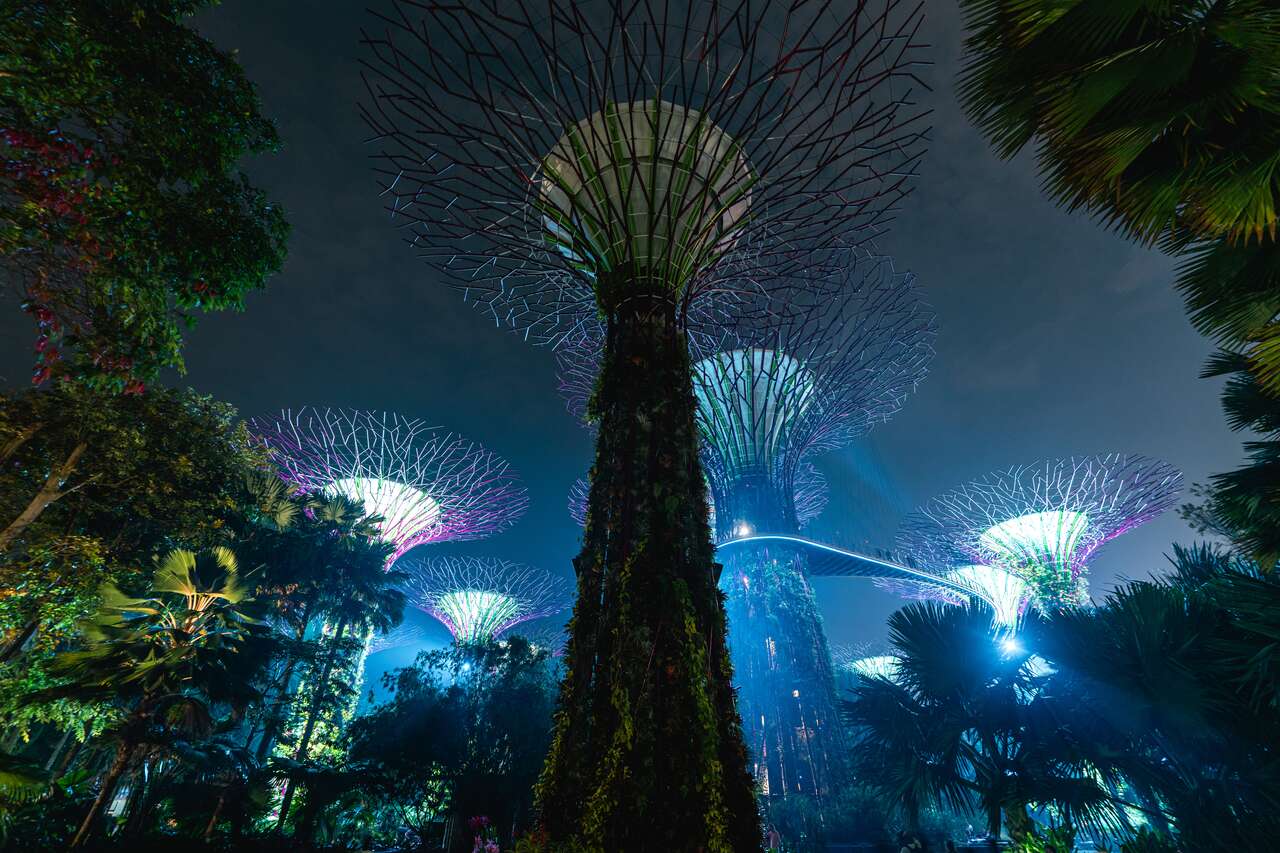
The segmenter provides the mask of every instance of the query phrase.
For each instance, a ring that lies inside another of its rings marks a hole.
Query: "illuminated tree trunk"
[[[744,851],[761,849],[758,817],[731,680],[732,672],[725,643],[725,614],[707,516],[687,345],[669,301],[631,297],[609,312],[603,361],[592,408],[600,426],[582,551],[575,561],[579,597],[570,626],[554,739],[538,792],[542,820],[554,846],[575,841],[590,850]]]
[[[84,846],[92,834],[96,821],[108,803],[133,755],[133,745],[122,742],[118,747],[112,764],[100,784],[98,793],[90,807],[69,847],[74,848]]]
[[[328,683],[336,662],[339,647],[345,634],[346,622],[344,616],[339,621],[333,633],[325,660],[316,682],[313,686],[314,691],[311,704],[307,712],[305,725],[294,754],[294,760],[301,763],[307,760],[310,744],[322,706],[327,698]],[[290,777],[287,781],[283,794],[277,826],[277,831],[284,830],[296,789],[296,778]]]

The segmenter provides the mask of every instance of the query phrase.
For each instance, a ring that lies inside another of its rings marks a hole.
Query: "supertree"
[[[1028,595],[1044,606],[1085,601],[1088,597],[1087,565],[1098,548],[1113,538],[1153,518],[1172,506],[1181,490],[1182,474],[1166,463],[1139,456],[1114,454],[1051,459],[994,473],[933,498],[903,523],[900,543],[927,556],[944,555],[935,571],[944,575],[971,565],[1005,570],[1028,584]]]
[[[908,561],[931,578],[912,580],[877,579],[877,585],[903,598],[941,601],[960,606],[975,597],[985,600],[993,610],[993,623],[999,627],[1012,630],[1016,629],[1022,614],[1032,597],[1032,589],[1025,579],[1003,567],[979,564],[934,529],[920,526],[909,520],[907,527],[898,534],[896,550],[909,556]]]
[[[440,557],[429,559],[406,558],[399,570],[408,576],[403,587],[411,604],[441,622],[459,644],[486,643],[498,638],[505,632],[522,623],[552,615],[567,608],[570,603],[570,586],[565,580],[537,568],[496,559],[469,557]]]
[[[378,525],[381,537],[396,547],[388,566],[413,547],[429,543],[472,540],[492,535],[509,527],[527,510],[527,494],[506,461],[461,437],[429,427],[426,423],[391,413],[307,408],[282,412],[278,417],[251,420],[250,428],[272,452],[272,459],[282,476],[303,491],[341,496],[362,502],[366,513],[382,518]]]
[[[368,655],[408,647],[419,647],[425,645],[427,640],[427,633],[422,625],[403,623],[387,632],[375,634],[371,637],[368,648]]]
[[[841,289],[806,311],[794,311],[785,316],[749,315],[691,338],[696,416],[715,517],[716,541],[724,543],[761,534],[793,534],[825,504],[825,485],[810,461],[815,454],[842,446],[896,412],[923,376],[933,353],[934,319],[910,276],[895,273],[890,259],[860,249],[847,253]],[[822,795],[839,784],[843,734],[825,634],[811,585],[807,551],[778,537],[722,552],[731,656],[753,772],[762,790],[772,796],[796,793]],[[572,412],[584,416],[600,350],[586,335],[575,345],[559,350],[560,385]]]
[[[846,693],[856,687],[860,676],[895,678],[898,658],[882,644],[860,643],[842,643],[831,646],[831,661],[841,693]]]
[[[537,800],[551,841],[617,850],[643,836],[654,849],[749,849],[758,844],[754,799],[734,700],[704,494],[684,323],[708,299],[731,306],[735,296],[769,294],[784,306],[792,289],[816,288],[830,270],[829,251],[873,236],[903,194],[924,144],[911,94],[919,11],[898,12],[896,0],[740,3],[592,0],[484,0],[460,5],[399,0],[365,39],[366,116],[387,206],[419,254],[455,275],[475,301],[492,306],[495,318],[553,343],[604,317],[604,351],[599,388],[591,404],[600,421],[587,527],[575,567],[579,583],[554,738]]]
[[[507,463],[490,452],[455,435],[431,428],[419,420],[381,412],[303,408],[250,421],[250,429],[272,453],[272,460],[281,477],[306,493],[360,501],[366,514],[382,519],[377,524],[380,538],[394,547],[385,567],[389,570],[406,551],[421,544],[476,539],[504,530],[523,514],[527,506],[526,493]],[[371,637],[366,634],[359,650],[299,681],[285,735],[301,725],[303,733],[291,758],[300,759],[312,748],[336,748],[342,729],[355,713]],[[334,650],[342,647],[348,622],[340,617],[334,625],[320,624],[319,631]],[[338,680],[355,686],[345,703],[326,701],[314,691],[328,692]],[[280,820],[288,813],[293,791],[292,781],[286,786]]]

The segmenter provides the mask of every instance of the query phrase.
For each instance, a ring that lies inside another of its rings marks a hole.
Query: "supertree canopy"
[[[530,566],[494,559],[467,557],[448,557],[421,560],[409,557],[397,568],[409,576],[403,587],[411,604],[441,622],[459,643],[482,643],[497,639],[505,632],[522,623],[552,615],[565,609],[570,603],[570,585],[561,578]]]
[[[456,276],[472,300],[490,306],[498,320],[554,344],[604,320],[600,379],[591,403],[599,428],[582,552],[575,562],[579,586],[552,746],[538,792],[541,817],[552,844],[621,850],[642,834],[653,849],[750,849],[758,845],[757,812],[732,688],[700,460],[686,319],[760,297],[785,307],[793,295],[825,289],[841,250],[874,237],[906,189],[925,138],[911,96],[920,12],[887,0],[855,7],[829,0],[746,3],[591,0],[485,0],[458,5],[399,0],[365,39],[366,116],[386,206],[420,255]]]
[[[815,454],[842,446],[880,422],[890,419],[924,376],[932,356],[936,329],[933,312],[925,305],[911,275],[895,273],[890,258],[861,251],[845,253],[844,287],[804,311],[792,312],[785,317],[748,317],[726,326],[695,355],[694,376],[698,423],[703,438],[705,467],[717,507],[718,536],[729,539],[744,528],[753,532],[792,532],[798,529],[797,472]]]
[[[407,647],[416,647],[425,645],[427,640],[427,634],[422,625],[403,623],[387,632],[375,634],[371,637],[368,647],[368,655]]]
[[[909,562],[937,581],[877,579],[877,585],[902,597],[942,601],[949,604],[962,605],[976,597],[986,602],[994,612],[993,624],[1003,628],[1016,629],[1020,618],[1033,593],[1028,581],[1005,568],[974,563],[971,557],[933,529],[916,525],[909,518],[907,526],[898,534],[897,551],[908,556]]]
[[[276,418],[252,420],[250,428],[273,453],[273,461],[284,477],[304,491],[343,496],[361,502],[366,512],[383,518],[378,527],[383,538],[396,546],[388,566],[411,548],[426,543],[483,538],[508,528],[527,508],[527,495],[506,461],[458,436],[428,427],[425,423],[390,413],[304,408],[283,412]]]
[[[922,379],[932,358],[936,328],[934,314],[924,301],[912,275],[895,273],[892,259],[862,250],[844,252],[843,288],[816,301],[798,298],[784,315],[751,313],[731,321],[703,326],[690,339],[697,421],[718,541],[753,533],[792,532],[818,515],[826,503],[826,481],[807,459],[843,445],[894,415]],[[571,414],[587,420],[588,402],[596,381],[602,350],[599,329],[592,333],[584,328],[583,336],[557,351],[560,388]]]
[[[1143,457],[1114,454],[1053,459],[997,472],[934,498],[905,521],[899,543],[937,565],[936,572],[966,572],[1009,589],[1002,576],[991,574],[991,570],[1003,569],[1027,584],[1028,594],[1043,605],[1087,600],[1087,565],[1094,552],[1107,541],[1159,515],[1173,505],[1181,489],[1182,474],[1168,464]]]
[[[817,271],[825,252],[876,234],[904,195],[924,147],[923,110],[912,102],[916,65],[921,64],[918,9],[899,9],[896,0],[859,4],[856,14],[832,0],[738,4],[701,0],[675,6],[654,0],[622,4],[609,0],[489,0],[453,5],[397,0],[364,37],[366,98],[360,109],[378,147],[374,159],[389,211],[420,255],[454,274],[471,299],[492,308],[496,319],[551,342],[571,333],[577,321],[595,324],[598,310],[645,295],[688,305],[702,294],[769,290]]]
[[[843,643],[831,646],[831,660],[842,692],[846,692],[856,687],[860,676],[871,678],[882,677],[891,680],[896,678],[899,659],[881,646],[863,643]]]

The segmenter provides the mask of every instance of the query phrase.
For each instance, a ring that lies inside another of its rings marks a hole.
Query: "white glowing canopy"
[[[363,503],[366,514],[382,516],[382,520],[378,525],[380,535],[383,540],[399,546],[416,538],[439,523],[441,515],[440,504],[422,490],[391,480],[366,477],[349,477],[336,480],[322,489],[326,495],[343,497]]]
[[[698,420],[703,437],[728,464],[740,470],[764,466],[776,457],[787,431],[812,403],[814,395],[814,378],[800,361],[776,349],[751,348],[723,352],[700,360],[693,367],[694,389],[698,404]]]
[[[492,639],[519,617],[521,608],[517,600],[513,597],[497,591],[477,589],[464,589],[446,593],[438,597],[435,604],[437,610],[459,643],[485,642]]]
[[[896,678],[899,666],[899,657],[892,655],[879,655],[866,657],[852,661],[848,665],[851,670],[860,675],[870,678],[878,677],[892,680]]]
[[[1069,569],[1077,543],[1088,527],[1088,519],[1085,513],[1071,510],[1054,510],[1020,515],[993,525],[978,537],[980,546],[1003,564],[1014,566],[1039,565]]]
[[[751,173],[739,144],[701,113],[661,99],[623,104],[613,103],[567,130],[542,163],[541,204],[546,235],[568,259],[596,273],[629,264],[680,284],[732,246],[750,204]]]
[[[1002,569],[981,565],[968,565],[947,572],[946,578],[954,584],[973,591],[992,603],[995,611],[995,622],[1001,626],[1016,627],[1023,603],[1030,597],[1030,589],[1025,581]]]

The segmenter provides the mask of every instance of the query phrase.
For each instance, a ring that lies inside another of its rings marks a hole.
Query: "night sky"
[[[1113,452],[1140,453],[1168,460],[1194,483],[1239,464],[1241,439],[1226,429],[1217,402],[1220,384],[1195,378],[1211,347],[1187,323],[1167,257],[1133,246],[1083,217],[1058,211],[1043,195],[1030,157],[1001,163],[964,118],[953,96],[963,34],[954,2],[927,1],[926,40],[933,45],[932,92],[920,94],[935,109],[931,145],[914,192],[879,245],[917,275],[938,314],[940,333],[931,372],[898,416],[857,446],[816,460],[832,484],[832,502],[813,530],[849,544],[864,540],[888,548],[901,515],[933,494],[987,472],[1048,456]],[[366,3],[299,3],[294,0],[229,0],[200,19],[202,29],[221,46],[236,50],[285,140],[283,153],[251,163],[251,173],[286,209],[294,229],[287,266],[241,313],[206,317],[188,338],[186,378],[173,378],[236,405],[246,417],[304,405],[390,409],[458,431],[506,457],[521,473],[531,496],[530,512],[510,531],[489,541],[428,548],[520,560],[569,574],[579,532],[566,510],[567,489],[589,466],[590,443],[557,396],[552,354],[495,327],[407,248],[380,208],[356,105],[362,94],[357,59]],[[862,580],[817,580],[819,597],[832,642],[880,640],[897,601]],[[1091,567],[1095,597],[1119,579],[1160,571],[1171,542],[1191,539],[1191,532],[1171,513],[1106,545]],[[17,307],[7,302],[0,313],[0,383],[12,388],[26,384],[34,334]]]

